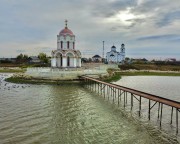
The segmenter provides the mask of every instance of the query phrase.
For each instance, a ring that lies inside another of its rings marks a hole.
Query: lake
[[[170,99],[177,101],[180,101],[180,77],[174,76],[123,76],[122,79],[114,83],[116,84],[124,86],[135,89],[149,93],[153,94]]]
[[[141,121],[134,118],[129,111],[126,110],[113,104],[109,101],[105,100],[100,96],[77,84],[51,85],[41,85],[19,84],[8,83],[4,81],[4,78],[8,76],[7,74],[0,74],[0,144],[7,144],[11,143],[24,144],[32,144],[36,143],[41,144],[48,144],[52,143],[57,144],[80,144],[93,143],[107,144],[111,143],[116,144],[122,143],[123,144],[129,143],[130,144],[150,144],[155,143],[159,144],[170,143],[178,143],[175,137],[169,137],[167,133],[163,133],[152,124],[145,121],[147,124],[143,125]],[[163,95],[168,98],[170,97],[175,100],[179,100],[178,91],[171,93],[175,89],[176,83],[180,84],[180,78],[178,77],[172,79],[167,77],[162,80],[162,77],[155,78],[154,83],[152,77],[144,77],[144,89],[141,89],[143,81],[142,77],[124,77],[119,81],[115,83],[139,89],[148,92],[153,92],[154,94]],[[163,85],[172,83],[172,89],[168,88],[164,93],[163,87],[158,87],[155,92],[152,90],[153,84],[158,83],[158,78],[160,79],[159,82],[164,82]],[[149,86],[145,85],[149,82]],[[169,94],[166,93],[169,90]]]

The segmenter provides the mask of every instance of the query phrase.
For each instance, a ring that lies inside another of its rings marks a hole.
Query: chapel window
[[[67,47],[69,50],[69,41],[67,41]]]
[[[61,41],[61,50],[63,47],[63,41]]]

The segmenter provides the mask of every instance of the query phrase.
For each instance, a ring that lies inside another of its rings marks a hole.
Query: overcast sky
[[[117,47],[118,52],[123,42],[126,48],[126,56],[134,58],[144,58],[153,59],[176,58],[180,61],[180,0],[174,0],[171,1],[167,0],[63,0],[0,0],[0,57],[14,57],[21,53],[31,55],[36,55],[40,52],[44,52],[50,55],[52,50],[56,49],[56,43],[57,35],[64,27],[64,20],[68,19],[68,26],[76,36],[76,49],[81,50],[83,56],[90,57],[95,54],[102,56],[102,41],[105,41],[105,52],[109,51],[113,44]]]

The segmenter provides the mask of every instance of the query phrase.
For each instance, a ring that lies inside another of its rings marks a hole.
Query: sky
[[[96,54],[102,55],[103,44],[102,41],[105,41],[105,53],[109,51],[114,44],[119,52],[122,43],[125,43],[126,53],[126,57],[135,58],[160,59],[175,58],[180,61],[180,0],[174,0],[171,1],[167,0],[0,0],[0,57],[15,57],[21,53],[31,56],[37,55],[41,52],[43,52],[50,56],[51,55],[51,51],[57,49],[57,35],[64,27],[64,22],[66,18],[68,21],[68,28],[71,29],[76,36],[76,49],[81,51],[83,57],[91,57]]]

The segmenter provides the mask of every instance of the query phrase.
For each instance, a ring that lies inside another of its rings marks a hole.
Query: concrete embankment
[[[66,68],[62,69],[54,68],[47,67],[49,68],[39,68],[41,67],[35,68],[27,68],[27,71],[25,73],[26,76],[36,78],[43,79],[60,80],[74,80],[78,79],[79,76],[86,75],[90,75],[96,77],[100,77],[107,76],[108,74],[107,69],[110,68],[117,68],[117,65],[100,65],[102,66],[91,68],[92,69],[75,68]]]

